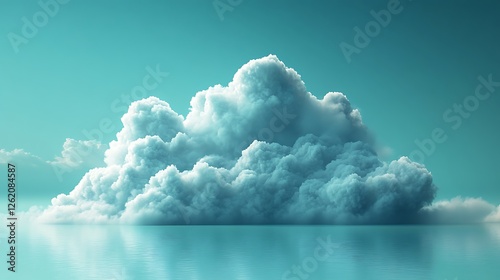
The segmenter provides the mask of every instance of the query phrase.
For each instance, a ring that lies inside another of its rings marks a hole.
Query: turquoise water
[[[6,262],[1,265],[0,279],[197,279],[202,280],[219,279],[291,279],[471,279],[500,279],[500,225],[473,225],[469,226],[163,226],[30,226],[21,226],[18,232],[17,273],[8,272]],[[0,249],[6,261],[6,232],[3,228]]]

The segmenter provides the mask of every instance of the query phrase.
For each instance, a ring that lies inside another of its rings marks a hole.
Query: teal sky
[[[342,91],[361,112],[364,121],[377,137],[378,141],[392,150],[385,159],[394,159],[418,149],[414,140],[429,138],[435,128],[442,128],[448,137],[444,143],[436,144],[435,152],[425,158],[425,164],[432,173],[439,190],[437,199],[448,199],[459,195],[465,197],[482,197],[495,205],[500,203],[499,124],[500,88],[478,106],[456,131],[443,118],[443,113],[474,93],[480,75],[500,82],[499,4],[494,1],[401,1],[402,12],[393,15],[388,24],[358,53],[352,55],[349,64],[338,45],[343,42],[353,44],[356,26],[361,28],[374,19],[370,12],[386,9],[388,1],[281,1],[245,0],[231,11],[225,12],[221,21],[211,1],[69,1],[25,44],[21,44],[17,54],[9,41],[9,33],[22,34],[23,17],[30,19],[42,8],[34,1],[14,1],[0,0],[0,66],[0,150],[22,149],[45,160],[51,160],[60,153],[65,139],[90,140],[81,132],[98,128],[100,120],[111,119],[114,131],[103,135],[102,143],[108,143],[119,130],[121,113],[112,110],[111,105],[123,95],[130,95],[131,89],[141,84],[149,66],[169,73],[168,77],[149,93],[169,102],[174,110],[184,115],[188,112],[190,98],[197,92],[217,84],[227,84],[240,66],[252,59],[274,54],[300,74],[309,91],[320,98],[329,91]],[[64,180],[64,186],[54,188],[49,179],[25,178],[27,183],[42,181],[44,185],[32,197],[50,197],[62,191],[69,192],[86,170],[79,170]],[[50,176],[41,171],[36,176]]]

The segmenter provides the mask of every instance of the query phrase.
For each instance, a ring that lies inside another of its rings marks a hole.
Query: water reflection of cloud
[[[199,280],[210,279],[281,279],[283,273],[313,254],[318,244],[317,238],[329,238],[339,245],[325,262],[318,262],[318,266],[309,279],[325,279],[337,276],[343,279],[372,279],[377,275],[383,275],[387,279],[443,279],[457,276],[461,279],[474,279],[473,271],[483,268],[485,262],[496,268],[495,260],[500,259],[500,225],[477,225],[473,226],[176,226],[38,226],[30,228],[23,227],[20,236],[21,261],[36,259],[29,267],[31,274],[23,279],[34,279],[39,273],[53,275],[53,279],[191,279]],[[25,266],[25,276],[28,270]]]

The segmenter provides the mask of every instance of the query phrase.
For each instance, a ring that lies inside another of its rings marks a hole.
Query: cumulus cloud
[[[95,140],[78,140],[67,138],[63,145],[63,149],[60,156],[55,157],[54,161],[48,161],[48,163],[61,168],[72,169],[78,168],[85,165],[89,165],[94,168],[99,162],[102,162],[102,157],[106,149],[101,143]]]
[[[53,160],[47,162],[52,168],[59,181],[63,181],[63,175],[72,171],[84,168],[86,169],[104,165],[103,156],[106,149],[99,141],[93,140],[78,140],[67,138],[63,145],[63,149],[60,156],[56,156]]]
[[[194,224],[208,224],[355,223],[407,223],[420,221],[423,212],[430,213],[439,209],[439,205],[431,206],[436,190],[430,172],[423,166],[404,157],[390,162],[380,161],[376,146],[363,122],[359,110],[352,108],[345,94],[330,91],[321,100],[308,92],[299,74],[287,67],[274,55],[250,61],[241,67],[227,86],[218,85],[197,93],[191,100],[189,114],[185,117],[176,113],[165,101],[152,97],[132,103],[128,111],[122,118],[123,127],[105,153],[106,166],[90,170],[69,194],[59,194],[39,218],[44,222],[71,223]]]
[[[498,206],[497,206],[495,210],[488,214],[488,216],[486,216],[484,220],[485,222],[500,223],[500,205]]]
[[[85,168],[86,169],[104,165],[103,158],[106,147],[96,140],[78,140],[67,138],[63,145],[63,149],[60,156],[56,156],[52,161],[47,161],[52,167],[59,180],[62,180],[62,175],[72,171]]]
[[[445,200],[436,202],[429,206],[424,207],[420,212],[421,217],[421,222],[430,223],[435,223],[444,224],[448,223],[452,224],[469,223],[475,223],[490,222],[499,221],[498,216],[497,208],[493,205],[480,198],[465,198],[457,197],[450,200]]]

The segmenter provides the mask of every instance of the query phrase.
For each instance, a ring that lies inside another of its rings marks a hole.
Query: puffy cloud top
[[[251,61],[240,68],[227,86],[218,85],[197,93],[192,99],[190,111],[185,118],[173,111],[167,102],[151,97],[132,103],[128,111],[122,118],[123,127],[105,154],[106,167],[91,169],[70,193],[58,195],[41,215],[42,221],[67,223],[80,222],[158,224],[265,224],[298,223],[403,223],[415,221],[421,210],[432,202],[436,190],[431,175],[422,165],[412,162],[406,157],[387,163],[380,160],[358,110],[352,108],[346,96],[337,92],[329,92],[321,100],[309,93],[299,75],[292,69],[285,66],[275,55]]]

